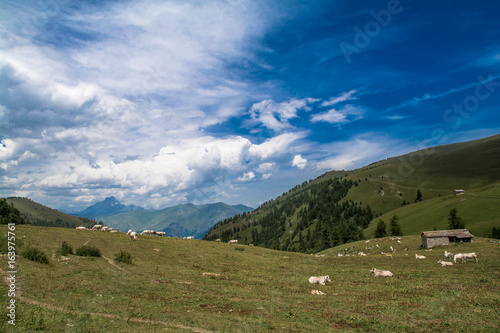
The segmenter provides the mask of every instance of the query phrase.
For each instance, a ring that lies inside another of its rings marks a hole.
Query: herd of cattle
[[[119,232],[118,230],[110,227],[99,224],[97,224],[90,228],[90,229],[83,226],[80,226],[75,229],[80,230],[86,230],[103,231],[112,233],[116,233]],[[161,237],[166,235],[166,232],[150,230],[145,230],[140,233],[140,235],[156,236],[160,236]],[[136,240],[138,235],[135,231],[129,230],[126,234],[132,238],[132,240]],[[183,237],[186,239],[191,239],[195,238],[192,236],[188,236],[190,237]]]
[[[443,266],[452,266],[457,263],[457,259],[465,262],[469,259],[474,259],[477,263],[478,261],[476,253],[459,253],[454,255],[452,253],[445,250],[444,253],[445,258],[453,259],[453,263],[449,261],[438,260],[438,263]],[[324,285],[328,282],[331,282],[331,278],[327,275],[317,277],[313,276],[308,279],[309,283]],[[380,270],[374,267],[370,271],[375,277],[379,276],[384,277],[391,277],[395,274],[386,270]],[[166,233],[152,230],[144,230],[139,235],[158,236],[165,236]],[[98,224],[93,226],[91,230],[96,230],[112,232],[118,232],[118,230]],[[135,241],[137,238],[137,233],[131,230],[126,233]],[[419,260],[426,259],[424,255],[415,254],[415,259]],[[238,244],[238,240],[231,240],[227,243],[235,245]],[[381,253],[392,259],[392,254],[387,254],[381,251]],[[358,256],[366,256],[365,252],[359,252]],[[82,226],[75,229],[90,230]],[[390,248],[391,252],[397,252],[391,245]],[[400,246],[401,244],[399,236],[396,240]],[[190,236],[188,237],[184,237],[184,239],[193,239],[194,237]],[[339,258],[345,255],[341,253],[338,253]],[[374,247],[380,248],[377,243]],[[217,238],[216,242],[220,242],[221,240]],[[371,248],[366,248],[366,250],[371,250]],[[365,243],[367,244],[371,241],[367,241]],[[325,293],[319,292],[318,294],[323,294]],[[249,245],[253,247],[253,244]]]

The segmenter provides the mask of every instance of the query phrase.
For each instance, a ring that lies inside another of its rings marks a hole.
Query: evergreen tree
[[[403,234],[399,223],[399,219],[398,215],[394,215],[391,219],[390,224],[391,235],[394,236],[402,236]]]
[[[374,237],[377,238],[385,237],[387,234],[386,229],[386,225],[384,221],[382,220],[380,220],[377,225],[377,226]]]
[[[423,200],[422,198],[422,194],[419,188],[417,191],[417,195],[415,201],[415,202],[419,202]]]
[[[465,224],[462,219],[462,218],[458,216],[457,210],[458,209],[454,208],[452,209],[451,209],[448,217],[449,225],[449,229],[463,229],[465,228]]]

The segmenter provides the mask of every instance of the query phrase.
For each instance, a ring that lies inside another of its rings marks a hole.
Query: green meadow
[[[16,326],[7,324],[8,285],[4,283],[0,285],[1,318],[0,331],[11,332],[316,332],[336,331],[357,332],[498,332],[500,328],[500,245],[497,240],[476,237],[473,243],[434,248],[431,252],[420,249],[420,236],[403,236],[400,245],[394,239],[388,238],[350,243],[313,255],[277,251],[263,248],[195,240],[141,236],[134,242],[123,233],[113,234],[95,231],[25,226],[18,225],[15,232],[19,243],[18,254],[28,247],[35,247],[47,254],[50,264],[41,264],[16,255]],[[439,263],[445,249],[454,253],[476,252],[480,262],[458,263],[451,267],[441,267]],[[61,256],[59,252],[64,241],[74,249],[85,244],[100,249],[102,257]],[[329,275],[333,281],[324,286],[308,284],[308,277]],[[113,260],[121,250],[131,254],[133,264],[123,264]],[[393,278],[373,277],[370,273],[372,267],[393,272]],[[390,245],[396,249],[392,260],[379,252],[389,251]],[[2,256],[2,275],[6,278],[7,258],[4,252]],[[7,236],[7,226],[1,226],[1,237]],[[327,295],[312,295],[313,288],[322,291]],[[424,260],[415,260],[415,253],[428,257]],[[361,251],[369,254],[365,257],[356,255]]]

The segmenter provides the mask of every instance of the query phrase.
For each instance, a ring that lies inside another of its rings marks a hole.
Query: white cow
[[[453,254],[452,253],[445,250],[444,253],[445,258],[449,258],[451,259],[453,258]]]
[[[393,275],[393,273],[389,271],[385,271],[376,269],[377,268],[372,268],[370,272],[371,273],[373,273],[375,277],[379,276],[386,277],[392,277]]]
[[[438,263],[440,263],[443,267],[446,266],[453,266],[453,264],[454,263],[450,262],[439,260]]]
[[[130,229],[127,233],[127,235],[129,235],[132,239],[134,242],[137,238],[137,233],[131,230]]]
[[[331,282],[331,280],[329,276],[327,275],[325,276],[315,277],[313,276],[308,279],[309,283],[313,284],[317,284],[324,285],[327,283],[325,282]]]
[[[426,259],[426,257],[422,255],[415,254],[415,258],[418,259]]]
[[[231,240],[227,243],[230,244],[238,244],[238,240]]]
[[[454,261],[456,264],[457,259],[462,259],[462,261],[466,261],[468,259],[475,259],[476,262],[478,262],[478,261],[476,253],[459,253],[454,256]]]

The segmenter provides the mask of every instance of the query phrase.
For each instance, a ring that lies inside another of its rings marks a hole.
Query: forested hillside
[[[370,206],[350,200],[341,202],[351,187],[359,186],[356,181],[336,178],[313,184],[304,183],[295,187],[287,195],[265,203],[252,213],[227,219],[219,223],[208,233],[204,239],[213,240],[220,238],[223,242],[233,238],[242,239],[244,242],[271,248],[289,251],[308,252],[317,252],[344,243],[363,239],[363,229],[367,227],[374,216]]]
[[[15,208],[13,204],[9,204],[5,198],[1,198],[0,201],[0,224],[9,224],[7,223],[23,224],[25,223],[24,219],[21,216],[18,209]]]

